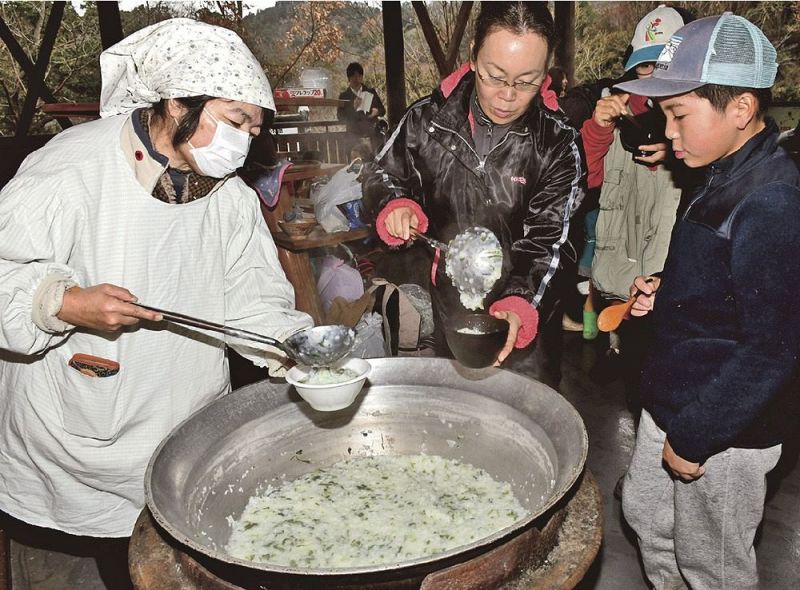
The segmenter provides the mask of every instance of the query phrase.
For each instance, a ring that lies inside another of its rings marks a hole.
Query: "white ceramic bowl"
[[[370,364],[366,360],[359,358],[345,358],[332,365],[332,368],[344,368],[354,371],[358,376],[338,383],[328,384],[311,384],[303,382],[309,375],[313,368],[303,365],[298,365],[292,368],[287,372],[286,381],[294,386],[299,395],[313,408],[319,411],[333,411],[342,409],[351,405],[363,387],[371,368]]]

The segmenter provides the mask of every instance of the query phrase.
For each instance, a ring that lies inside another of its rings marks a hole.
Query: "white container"
[[[311,384],[303,382],[308,378],[312,368],[304,365],[298,365],[292,368],[287,372],[286,381],[294,386],[299,395],[313,408],[319,411],[336,411],[347,407],[351,405],[363,387],[371,368],[370,364],[366,360],[359,358],[346,358],[331,366],[331,368],[344,368],[356,372],[357,376],[342,382],[327,384]]]

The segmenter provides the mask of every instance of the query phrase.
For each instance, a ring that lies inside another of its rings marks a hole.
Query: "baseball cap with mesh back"
[[[660,54],[651,77],[616,84],[615,88],[640,95],[651,97],[683,94],[707,84],[713,84],[746,88],[768,88],[773,85],[777,71],[776,50],[760,29],[745,18],[727,12],[720,16],[708,17],[691,22],[674,33]]]

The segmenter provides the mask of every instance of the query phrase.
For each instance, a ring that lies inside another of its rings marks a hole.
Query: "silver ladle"
[[[302,330],[290,336],[282,342],[274,338],[246,330],[234,328],[183,314],[154,307],[136,302],[139,307],[161,314],[164,320],[179,324],[187,325],[221,333],[234,337],[270,345],[282,350],[287,356],[304,365],[316,366],[328,366],[346,356],[355,344],[355,330],[343,325],[330,325],[318,326]]]
[[[474,226],[460,232],[446,245],[419,232],[412,228],[412,236],[423,240],[431,247],[440,249],[445,255],[446,273],[459,292],[462,304],[468,309],[479,309],[483,307],[483,299],[491,290],[501,275],[503,258],[502,247],[498,239],[491,230],[480,226]]]

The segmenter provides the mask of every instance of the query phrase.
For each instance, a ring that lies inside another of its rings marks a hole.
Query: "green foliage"
[[[99,95],[100,81],[98,62],[101,46],[97,22],[97,11],[94,3],[89,3],[84,17],[79,17],[68,2],[45,76],[46,86],[59,100],[80,102],[95,101]],[[45,29],[52,2],[1,2],[0,15],[30,60],[35,62]],[[26,98],[28,78],[21,66],[14,60],[8,48],[2,43],[0,53],[0,135],[13,135]],[[53,124],[52,118],[37,111],[29,134],[53,133],[61,128]]]
[[[623,73],[622,57],[631,40],[636,25],[643,16],[658,6],[662,2],[590,2],[582,1],[576,5],[576,41],[575,78],[578,83],[591,81],[603,77],[617,77]],[[798,58],[800,46],[800,4],[796,2],[730,2],[709,1],[705,2],[673,2],[668,5],[684,8],[698,18],[720,14],[726,10],[746,18],[760,27],[775,46],[778,53],[779,73],[772,92],[776,101],[795,101],[800,99],[800,65]]]

